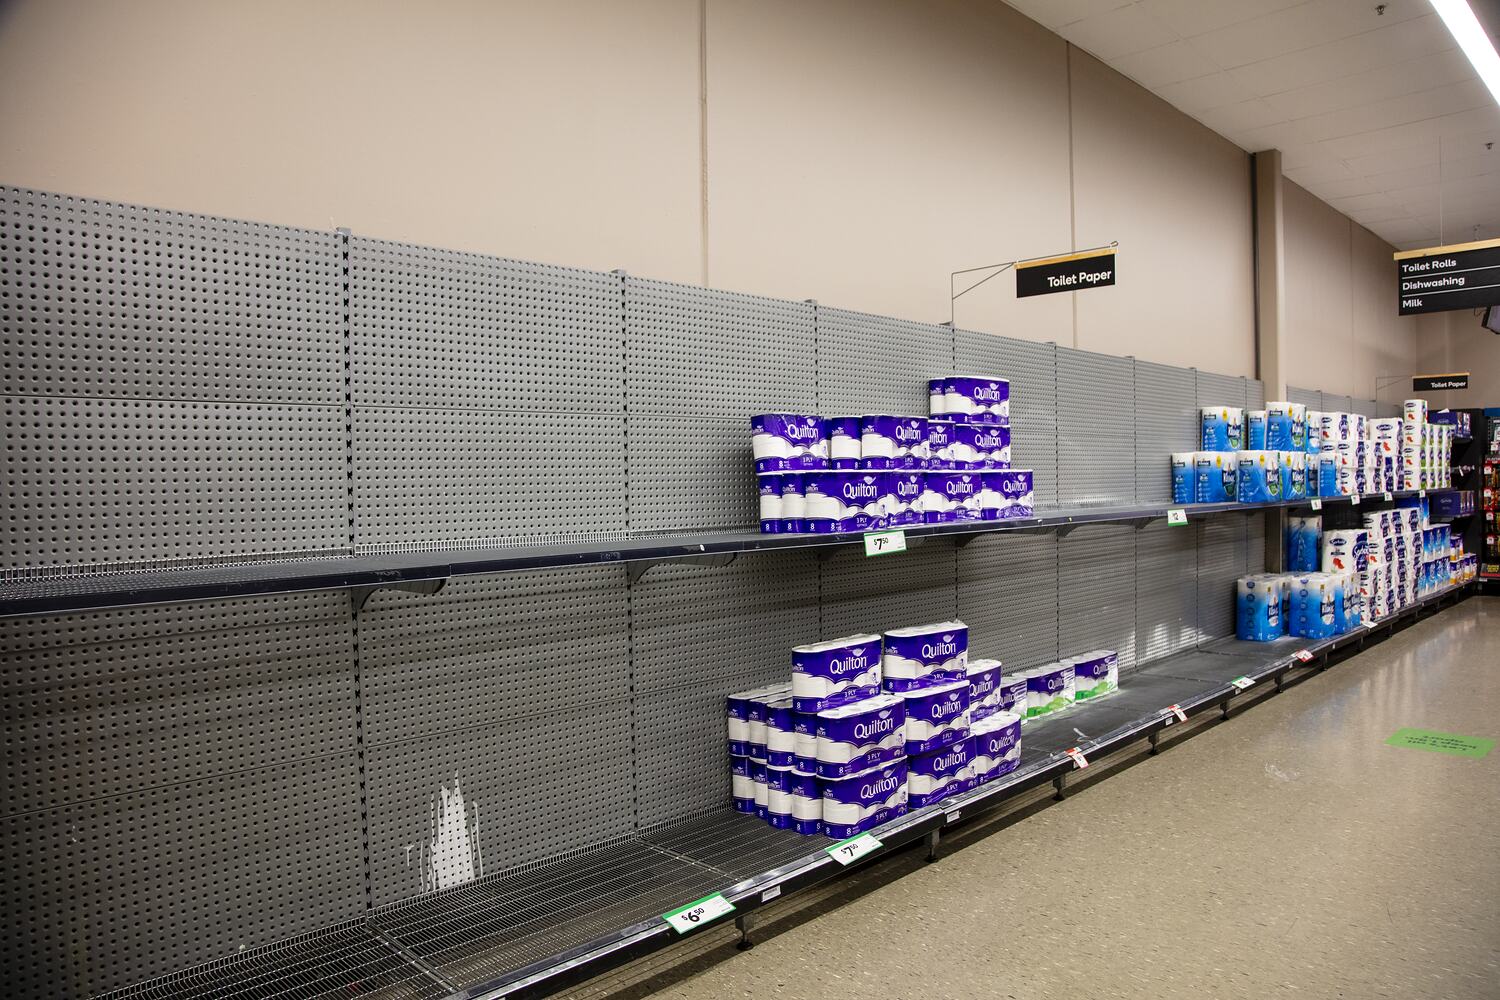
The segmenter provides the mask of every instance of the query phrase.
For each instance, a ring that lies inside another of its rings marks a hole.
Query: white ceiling
[[[1427,0],[1387,0],[1381,15],[1376,0],[1007,0],[1011,5],[1249,151],[1282,149],[1284,175],[1401,249],[1500,237],[1500,109]],[[1493,37],[1500,19],[1500,0],[1469,0]]]

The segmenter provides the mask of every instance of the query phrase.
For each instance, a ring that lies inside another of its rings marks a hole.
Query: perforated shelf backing
[[[1131,525],[1084,525],[1058,541],[1058,633],[1063,656],[1102,648],[1117,650],[1121,668],[1135,665],[1136,601],[1136,529]]]
[[[624,405],[623,277],[618,275],[355,237],[350,239],[352,385],[355,405],[408,406],[442,410],[477,408],[520,413],[619,415]]]
[[[1196,379],[1193,370],[1137,361],[1134,365],[1134,423],[1135,499],[1142,503],[1171,503],[1172,497],[1169,457],[1172,453],[1196,451],[1201,446],[1200,411],[1196,403]]]
[[[1079,506],[1112,505],[1133,502],[1136,491],[1136,455],[1134,409],[1136,397],[1133,360],[1065,348],[1057,348],[1058,495]]]
[[[1010,380],[1010,408],[1012,432],[1012,464],[1014,468],[1031,469],[1034,473],[1035,502],[1038,509],[1056,508],[1059,503],[1058,471],[1059,467],[1057,349],[1054,344],[1020,340],[960,329],[955,335],[956,370],[966,373],[1003,375]]]
[[[727,569],[684,565],[657,567],[632,587],[631,600],[635,712],[636,809],[638,824],[648,825],[719,806],[728,801],[728,774],[723,753],[723,699],[726,694],[789,679],[791,647],[816,640],[819,632],[819,564],[808,554],[740,556]],[[688,746],[704,752],[683,753]]]
[[[0,355],[0,396],[46,396],[343,405],[343,371],[339,251],[336,234],[256,223],[0,186]]]
[[[0,819],[0,834],[12,854],[2,877],[9,932],[0,937],[0,963],[7,971],[7,993],[21,997],[92,995],[359,916],[363,903],[358,767],[352,752],[125,793]]]
[[[845,548],[822,565],[822,633],[824,640],[861,633],[879,633],[892,628],[950,620],[956,609],[957,564],[954,545],[950,540],[934,538],[898,557],[870,559],[860,550]]]
[[[166,402],[155,400],[44,396],[1,399],[8,446],[8,487],[0,498],[5,525],[0,546],[0,568],[77,567],[105,564],[157,565],[192,560],[348,551],[344,416],[341,408],[222,402]]]
[[[890,414],[927,416],[930,408],[926,379],[954,373],[954,331],[949,327],[908,321],[819,305],[817,312],[817,411],[826,415]]]
[[[999,659],[1012,671],[1053,661],[1059,656],[1058,617],[1058,541],[1055,532],[1036,534],[997,535],[977,538],[957,552],[956,607],[958,618],[970,626],[970,646],[975,655]]]
[[[1310,410],[1324,410],[1323,395],[1321,391],[1297,388],[1289,385],[1287,389],[1287,401],[1302,404]]]
[[[1198,604],[1196,530],[1193,526],[1171,526],[1163,522],[1154,522],[1139,530],[1136,539],[1136,646],[1138,659],[1143,662],[1154,660],[1193,646],[1197,642]]]
[[[816,413],[817,360],[813,305],[629,277],[625,281],[626,354],[625,359],[629,445],[629,528],[634,532],[740,527],[753,525],[757,517],[747,418],[761,412]]]

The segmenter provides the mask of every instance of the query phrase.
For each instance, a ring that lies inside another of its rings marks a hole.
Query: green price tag
[[[904,530],[898,530],[871,532],[864,535],[865,551],[867,556],[873,556],[907,551]]]
[[[719,892],[673,911],[663,914],[663,918],[681,935],[731,912],[736,908]]]
[[[1321,498],[1312,498],[1310,502],[1311,509],[1315,511],[1320,511],[1323,507]]]
[[[856,861],[882,846],[881,842],[871,834],[863,833],[834,845],[825,849],[828,854],[841,865],[846,866]]]
[[[1187,512],[1183,509],[1175,508],[1167,510],[1167,524],[1170,526],[1182,526],[1188,523]]]

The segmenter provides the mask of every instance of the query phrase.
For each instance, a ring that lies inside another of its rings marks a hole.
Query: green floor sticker
[[[1483,758],[1494,746],[1494,740],[1412,728],[1402,728],[1385,741],[1387,745],[1408,747],[1473,758]]]

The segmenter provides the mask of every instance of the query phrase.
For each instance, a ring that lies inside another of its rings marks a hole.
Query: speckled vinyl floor
[[[935,865],[913,849],[756,915],[754,949],[736,952],[733,927],[719,927],[572,992],[574,998],[1008,998],[1303,997],[1500,998],[1500,749],[1474,759],[1384,745],[1395,730],[1408,726],[1481,737],[1500,738],[1500,597],[1470,599],[1233,716],[1194,724],[1154,758],[1134,749],[1120,755],[1105,774],[1058,804],[1037,793],[1004,813],[958,828]]]

